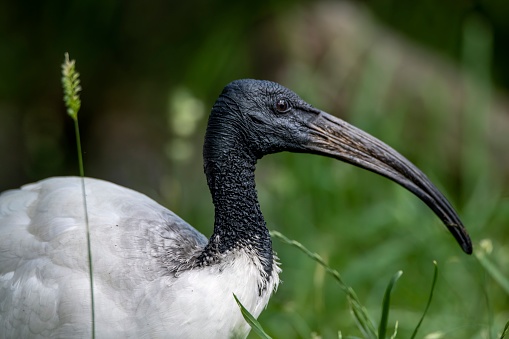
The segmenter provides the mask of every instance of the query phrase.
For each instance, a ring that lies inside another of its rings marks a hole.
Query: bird
[[[332,115],[310,105],[292,91],[277,83],[265,80],[241,79],[227,84],[211,109],[205,134],[203,150],[204,169],[214,208],[213,232],[208,239],[174,213],[141,193],[103,180],[77,177],[53,177],[0,194],[0,338],[82,338],[92,336],[90,273],[93,277],[95,338],[213,338],[246,337],[250,329],[234,299],[233,293],[254,317],[259,316],[279,284],[280,263],[273,250],[271,238],[258,201],[254,174],[257,161],[265,155],[281,152],[309,153],[339,160],[384,176],[402,186],[420,198],[440,219],[466,253],[472,253],[472,242],[458,215],[444,196],[418,168],[392,148],[369,134]],[[89,272],[82,186],[82,178],[85,189],[93,269]]]

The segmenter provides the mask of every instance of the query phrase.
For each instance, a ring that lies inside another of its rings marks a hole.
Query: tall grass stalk
[[[92,256],[90,235],[89,224],[84,175],[84,169],[78,119],[78,113],[81,106],[80,93],[82,89],[80,83],[79,74],[76,70],[75,64],[75,60],[69,60],[69,53],[65,53],[65,59],[62,65],[62,83],[64,94],[64,100],[67,110],[67,112],[74,122],[76,141],[80,175],[81,179],[82,192],[84,212],[84,218],[86,226],[87,249],[88,255],[89,277],[90,285],[91,307],[91,334],[92,338],[95,338],[95,309],[94,290],[93,275]]]

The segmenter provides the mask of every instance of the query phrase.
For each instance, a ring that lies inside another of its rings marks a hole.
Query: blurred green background
[[[475,242],[505,280],[509,277],[509,98],[509,5],[506,0],[410,1],[399,0],[345,1],[297,1],[277,0],[265,2],[210,1],[1,1],[0,7],[0,191],[51,176],[78,174],[72,120],[65,114],[60,83],[60,67],[66,51],[76,60],[83,87],[80,121],[86,174],[141,191],[177,213],[207,236],[212,232],[213,209],[202,169],[201,148],[208,112],[218,94],[229,81],[245,77],[275,80],[294,90],[311,104],[351,122],[396,148],[425,172],[455,205]],[[434,215],[418,199],[386,179],[333,160],[299,154],[276,154],[260,160],[256,178],[262,208],[270,229],[278,230],[323,256],[356,291],[377,323],[384,290],[394,272],[404,270],[392,298],[390,325],[399,322],[399,338],[409,337],[426,303],[433,273],[432,261],[437,259],[440,272],[434,299],[418,338],[497,338],[509,316],[509,292],[472,257],[465,256]],[[274,338],[337,338],[339,329],[345,335],[360,335],[349,312],[345,296],[324,271],[300,252],[275,240],[273,245],[282,262],[282,285],[258,320]]]

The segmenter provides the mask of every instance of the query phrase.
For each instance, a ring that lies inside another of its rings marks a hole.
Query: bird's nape
[[[404,157],[392,148],[369,134],[335,117],[324,112],[320,112],[315,119],[308,123],[310,135],[306,148],[311,152],[335,158],[384,176],[401,185],[416,195],[434,211],[457,241],[465,253],[472,254],[472,245],[471,240],[458,215],[445,197],[435,186],[420,170]]]

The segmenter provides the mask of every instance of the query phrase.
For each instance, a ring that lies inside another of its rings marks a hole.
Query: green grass
[[[344,292],[348,300],[350,313],[363,337],[367,339],[384,339],[387,335],[388,320],[391,306],[391,295],[396,283],[402,275],[403,271],[398,271],[392,278],[386,288],[382,303],[382,312],[377,331],[373,322],[365,307],[361,303],[352,287],[346,285],[339,272],[328,266],[321,256],[309,250],[299,242],[290,239],[276,231],[272,231],[270,236],[288,245],[295,247],[305,254],[310,259],[318,263],[338,283],[338,287]],[[248,312],[234,294],[234,297],[246,321],[260,338],[271,338],[265,331],[262,325]],[[434,264],[435,268],[432,281],[431,289],[425,309],[412,334],[411,339],[415,338],[429,309],[435,288],[438,274],[438,266],[435,260]],[[390,338],[396,338],[398,327],[398,321],[395,322],[393,333]],[[337,336],[342,337],[341,330]]]

